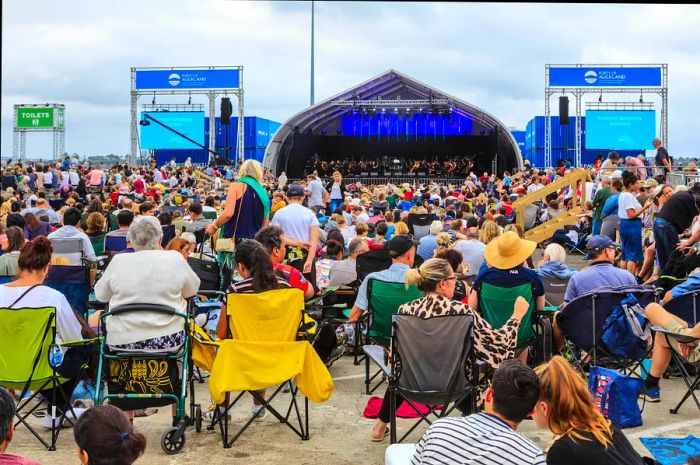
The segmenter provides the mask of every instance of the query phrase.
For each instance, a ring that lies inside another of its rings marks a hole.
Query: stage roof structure
[[[391,69],[379,75],[305,109],[284,122],[266,148],[264,166],[276,173],[283,170],[292,148],[295,132],[320,134],[323,129],[331,137],[340,128],[342,117],[352,108],[369,107],[376,101],[379,107],[395,106],[402,107],[419,102],[434,101],[439,107],[447,107],[470,118],[473,122],[471,136],[495,131],[498,136],[498,166],[510,169],[522,167],[522,159],[518,145],[507,126],[494,116],[484,110],[397,71]]]

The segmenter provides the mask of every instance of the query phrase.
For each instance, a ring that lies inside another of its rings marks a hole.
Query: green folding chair
[[[217,212],[215,211],[203,211],[203,217],[206,219],[211,220],[215,220],[217,217]]]
[[[392,316],[396,314],[400,306],[423,296],[422,292],[415,286],[406,287],[405,283],[388,282],[375,279],[370,279],[367,284],[368,304],[368,310],[361,320],[366,319],[367,327],[367,332],[364,336],[364,345],[378,345],[384,347],[388,354],[392,333]],[[380,369],[370,377],[370,360],[365,357],[365,391],[368,395],[374,392],[381,384],[381,379],[375,386],[371,386],[372,382],[383,373]],[[358,321],[356,328],[356,339],[361,333]]]
[[[56,406],[56,395],[59,390],[65,396],[62,385],[68,380],[60,377],[49,363],[49,353],[56,336],[56,309],[51,307],[43,308],[0,308],[0,386],[20,392],[16,413],[17,420],[15,427],[22,423],[49,451],[54,451],[62,424],[69,414],[75,419],[75,414],[71,408],[57,416],[56,408],[49,409],[47,413],[52,419],[51,439],[47,442],[26,419],[44,404],[48,404],[48,399],[44,398],[35,403],[39,391],[51,389],[53,393],[52,404]],[[27,396],[30,390],[32,395]]]
[[[88,236],[93,247],[95,255],[99,257],[105,255],[105,250],[104,243],[106,234],[101,234],[94,236]]]
[[[478,303],[478,310],[487,322],[493,327],[497,329],[503,326],[512,315],[515,301],[520,295],[529,302],[529,308],[519,327],[516,348],[518,352],[532,344],[535,338],[535,332],[533,327],[536,302],[531,283],[526,283],[508,288],[495,286],[481,281],[477,283]]]

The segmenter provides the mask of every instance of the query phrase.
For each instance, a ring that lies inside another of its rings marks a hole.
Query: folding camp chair
[[[71,407],[57,415],[56,407],[56,397],[59,393],[65,398],[67,394],[61,385],[68,380],[60,377],[55,368],[50,365],[50,358],[56,337],[56,309],[51,307],[44,308],[0,308],[0,386],[20,391],[16,413],[17,420],[15,428],[21,423],[50,451],[56,450],[56,444],[61,427],[64,421],[72,422],[71,418],[78,420]],[[46,411],[51,417],[52,426],[49,441],[45,440],[33,426],[26,420],[44,404],[48,404],[49,399],[39,397],[40,391],[52,390],[51,403],[54,407]]]
[[[569,280],[569,278],[564,279],[553,277],[544,277],[542,280],[545,292],[545,305],[549,307],[559,307],[563,304]]]
[[[380,366],[381,370],[389,380],[388,390],[390,405],[390,440],[392,444],[397,442],[396,404],[397,396],[402,397],[421,418],[397,441],[401,442],[422,422],[432,423],[429,416],[446,417],[457,407],[470,413],[476,410],[476,396],[478,389],[478,370],[476,366],[472,340],[473,320],[469,315],[455,315],[436,317],[425,319],[410,315],[393,315],[392,320],[392,352],[390,361],[386,364],[383,346],[371,345],[363,348],[370,358]],[[424,415],[414,403],[421,403],[429,407],[429,412]]]
[[[382,271],[387,269],[392,265],[392,260],[385,248],[375,250],[371,250],[359,255],[356,260],[356,264],[357,278],[360,283],[364,280],[367,275],[373,272]]]
[[[53,256],[57,256],[66,258],[71,266],[78,266],[82,265],[82,260],[85,255],[84,244],[81,238],[77,237],[71,237],[69,238],[52,238],[50,239],[53,249]]]
[[[410,232],[413,236],[415,240],[419,240],[421,238],[430,234],[430,226],[436,219],[435,213],[427,214],[409,213],[407,220],[407,224]]]
[[[676,406],[670,410],[670,414],[676,414],[681,407],[691,395],[700,411],[700,401],[694,391],[700,387],[700,358],[692,363],[687,359],[681,355],[677,347],[673,342],[677,343],[694,344],[700,344],[700,338],[696,338],[688,335],[684,335],[671,332],[659,327],[653,327],[652,329],[665,335],[665,337],[674,361],[679,368],[682,377],[688,389],[682,398]],[[691,374],[686,365],[691,365],[695,370],[695,375]]]
[[[700,322],[700,290],[696,290],[684,294],[667,302],[664,306],[665,310],[680,318],[687,323],[691,327]]]
[[[64,199],[58,198],[53,198],[49,199],[49,204],[51,208],[55,211],[57,211],[61,209],[65,203]]]
[[[116,236],[108,234],[105,238],[105,242],[104,247],[105,251],[110,258],[115,254],[122,251],[126,250],[127,246],[127,241],[125,236]]]
[[[17,277],[15,276],[0,276],[0,285],[8,283],[12,281]]]
[[[227,294],[227,312],[230,332],[233,338],[219,342],[219,348],[209,381],[210,392],[213,402],[226,405],[224,409],[217,408],[214,412],[214,421],[208,428],[213,429],[214,422],[219,424],[224,447],[229,448],[263,411],[258,409],[229,441],[229,412],[247,392],[278,420],[286,425],[303,440],[309,439],[308,399],[321,403],[329,399],[333,389],[332,380],[327,369],[307,340],[296,341],[301,325],[304,305],[303,294],[298,288],[288,288],[248,294]],[[285,412],[275,409],[270,403],[289,385],[291,399]],[[304,413],[302,417],[296,395],[299,390],[304,394]],[[269,397],[263,398],[258,391],[273,386],[277,386]],[[232,401],[230,393],[234,391],[240,391]],[[295,418],[289,419],[293,409]],[[294,377],[297,384],[291,384]]]
[[[75,312],[87,317],[89,296],[91,288],[90,276],[90,272],[89,268],[85,266],[51,265],[45,280],[43,284],[60,292],[64,295]]]
[[[566,349],[571,353],[571,362],[584,374],[585,361],[579,352],[584,351],[589,355],[591,364],[617,369],[625,373],[633,373],[646,356],[639,360],[628,357],[617,357],[612,355],[605,350],[601,341],[604,323],[616,305],[620,305],[621,301],[631,294],[638,300],[639,304],[643,307],[656,300],[656,289],[651,286],[637,285],[639,286],[604,287],[577,297],[564,305],[557,317],[557,323],[564,336]]]
[[[424,294],[415,286],[406,287],[405,283],[388,282],[371,278],[367,284],[367,291],[368,307],[367,312],[356,322],[355,333],[356,342],[362,338],[362,345],[376,345],[384,348],[388,352],[392,334],[391,317],[396,314],[400,306],[406,303],[417,299]],[[374,386],[370,385],[376,378],[382,375],[382,369],[370,376],[370,364],[369,359],[365,357],[365,393],[368,395],[374,392],[381,384],[383,379]],[[361,329],[362,322],[366,324],[367,330],[364,335]]]
[[[105,254],[105,249],[104,245],[106,234],[101,234],[94,236],[88,236],[93,247],[96,256],[100,257]]]
[[[210,220],[215,220],[217,217],[217,212],[215,211],[203,211],[203,213],[202,213],[204,218]]]

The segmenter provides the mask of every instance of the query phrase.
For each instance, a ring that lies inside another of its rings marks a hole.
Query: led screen
[[[142,112],[140,127],[140,141],[141,149],[201,149],[201,147],[172,131],[168,127],[182,134],[204,146],[205,133],[204,112],[163,112]]]
[[[588,110],[586,116],[585,149],[631,150],[653,149],[651,142],[656,135],[655,125],[655,111],[651,110]]]

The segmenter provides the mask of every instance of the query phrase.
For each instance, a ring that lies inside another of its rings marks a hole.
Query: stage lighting
[[[406,111],[409,112],[410,112],[411,109],[410,108],[406,108]]]
[[[341,131],[342,132],[340,128],[339,127],[336,131],[337,135],[341,135]]]
[[[191,105],[191,94],[189,94],[188,101],[188,105]]]
[[[643,103],[643,93],[640,92],[640,94],[639,103]]]
[[[598,100],[599,103],[602,103],[602,94],[603,96],[602,90]]]
[[[394,108],[394,112],[397,113],[398,113],[398,108]]]
[[[485,134],[485,130],[483,129],[480,130],[480,135],[484,135]]]
[[[327,131],[326,128],[323,128],[321,131],[322,134],[325,135],[326,135]]]

